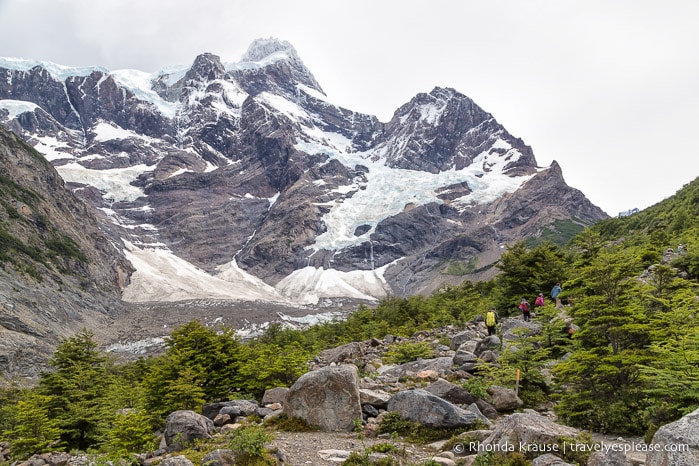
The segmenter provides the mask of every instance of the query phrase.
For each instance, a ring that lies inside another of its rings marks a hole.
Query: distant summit
[[[273,38],[266,39],[257,39],[252,42],[245,53],[241,58],[241,62],[259,62],[270,58],[274,55],[294,61],[301,61],[295,49],[289,42]]]

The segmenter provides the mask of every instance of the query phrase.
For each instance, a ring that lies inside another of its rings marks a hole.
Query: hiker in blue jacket
[[[556,284],[551,291],[551,297],[555,300],[556,304],[556,308],[561,308],[562,306],[561,301],[559,296],[562,291],[562,289],[560,283],[556,283]]]

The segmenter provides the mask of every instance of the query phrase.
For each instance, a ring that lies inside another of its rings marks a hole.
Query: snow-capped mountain
[[[316,303],[319,299],[341,296],[365,299],[430,291],[445,282],[462,280],[464,275],[453,275],[454,263],[474,277],[489,274],[505,243],[562,230],[561,223],[581,228],[607,216],[578,191],[565,185],[559,166],[538,167],[531,149],[504,129],[494,117],[457,90],[441,88],[419,94],[397,110],[389,122],[333,105],[289,43],[273,39],[256,40],[238,63],[224,63],[214,54],[201,54],[190,66],[174,67],[152,74],[132,70],[110,71],[103,68],[72,68],[30,60],[0,59],[0,121],[51,161],[73,192],[100,211],[103,219],[119,228],[126,257],[135,268],[122,299],[133,302],[168,301],[201,298],[266,300],[281,303]]]

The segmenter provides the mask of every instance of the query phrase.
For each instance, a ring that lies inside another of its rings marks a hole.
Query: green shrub
[[[450,429],[442,428],[429,428],[418,422],[402,418],[399,412],[388,412],[382,419],[377,430],[377,434],[396,434],[403,437],[409,442],[423,444],[449,438],[457,434],[469,430],[465,428]]]
[[[427,342],[405,342],[392,345],[384,356],[384,362],[391,364],[401,364],[414,361],[420,358],[425,358],[425,359],[433,357],[433,350]]]
[[[233,453],[236,459],[236,464],[253,465],[274,465],[275,463],[271,459],[266,449],[265,445],[272,440],[272,436],[266,432],[264,428],[257,426],[246,426],[238,429],[234,431],[232,436],[228,443],[228,447]]]
[[[580,433],[575,438],[565,437],[560,437],[557,442],[558,446],[558,451],[563,453],[563,459],[568,462],[575,464],[587,464],[588,459],[594,451],[596,451],[595,447],[598,443],[593,440],[591,433]],[[585,445],[590,448],[570,448],[569,445]]]
[[[111,428],[107,433],[108,440],[105,445],[105,448],[117,457],[122,457],[126,456],[130,453],[135,453],[152,450],[157,446],[157,439],[153,434],[153,430],[149,422],[150,417],[147,413],[139,411],[120,413],[116,415]]]

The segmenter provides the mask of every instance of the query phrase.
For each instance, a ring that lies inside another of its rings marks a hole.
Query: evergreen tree
[[[164,416],[177,409],[200,409],[202,403],[229,399],[231,395],[240,385],[241,344],[232,328],[209,329],[199,321],[193,321],[174,330],[166,340],[167,350],[166,354],[150,365],[150,369],[144,378],[145,397],[149,411],[158,416]]]
[[[504,316],[517,306],[521,299],[533,300],[540,292],[548,292],[556,283],[564,281],[567,276],[565,255],[559,247],[549,242],[542,243],[532,249],[528,249],[524,242],[519,242],[507,249],[498,262],[497,266],[503,273],[496,278],[498,286],[497,306]]]
[[[14,459],[25,459],[32,455],[47,452],[58,448],[60,443],[60,433],[59,420],[49,418],[48,407],[52,401],[50,396],[38,394],[32,391],[27,391],[25,396],[17,404],[13,409],[5,409],[3,414],[7,417],[13,427],[3,432],[3,436],[9,440],[11,454]]]
[[[104,390],[106,377],[105,357],[98,352],[91,332],[83,329],[80,333],[61,342],[49,363],[55,371],[42,373],[38,389],[39,393],[50,397],[48,402],[49,416],[57,421],[61,429],[61,437],[67,448],[85,450],[99,442],[100,424],[105,418],[104,403],[107,395]]]

